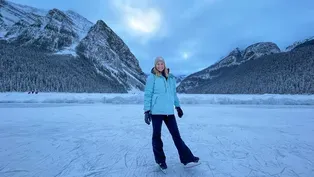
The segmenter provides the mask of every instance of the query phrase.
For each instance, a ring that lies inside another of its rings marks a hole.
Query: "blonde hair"
[[[164,71],[167,78],[169,74],[168,69],[166,66],[165,60],[160,56],[158,56],[157,58],[156,56],[154,68],[154,73],[158,76],[162,75],[161,74],[161,72],[157,70],[157,68],[156,67],[158,62],[160,61],[164,63]]]

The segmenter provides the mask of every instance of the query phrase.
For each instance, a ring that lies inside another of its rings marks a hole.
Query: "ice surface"
[[[69,104],[61,103],[55,104],[45,103],[1,103],[0,108],[0,176],[6,177],[29,176],[122,176],[174,176],[243,177],[314,177],[314,111],[313,106],[299,105],[235,105],[183,104],[182,108],[184,112],[183,118],[177,118],[178,124],[182,138],[196,156],[200,157],[202,164],[194,168],[184,169],[180,163],[177,152],[167,128],[163,124],[162,135],[168,166],[168,174],[166,175],[159,171],[154,161],[151,144],[152,127],[144,123],[144,116],[141,104],[104,104],[100,103],[88,104]],[[64,100],[76,96],[59,94],[58,98],[64,96]],[[102,98],[96,94],[89,94],[90,99]],[[45,97],[46,102],[50,97],[37,95],[39,97]],[[33,95],[26,95],[35,99],[40,100]],[[15,94],[15,99],[19,98]]]

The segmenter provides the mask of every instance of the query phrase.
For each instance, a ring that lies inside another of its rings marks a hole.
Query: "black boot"
[[[164,170],[167,169],[167,164],[164,162],[162,163],[157,164],[161,167],[160,168]]]
[[[190,163],[192,163],[192,162],[197,164],[199,161],[199,157],[194,157],[192,161],[183,163],[185,166]]]

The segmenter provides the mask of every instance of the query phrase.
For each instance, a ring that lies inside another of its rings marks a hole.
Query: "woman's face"
[[[156,65],[157,70],[160,72],[162,72],[163,71],[165,67],[163,62],[159,61],[158,61]]]

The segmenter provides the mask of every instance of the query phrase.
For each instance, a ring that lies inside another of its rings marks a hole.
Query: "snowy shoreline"
[[[25,92],[2,92],[0,95],[0,103],[65,103],[88,104],[98,103],[111,104],[143,104],[144,98],[144,93],[126,94],[119,94],[97,93],[55,93],[57,92],[47,93],[29,94]],[[178,94],[181,104],[231,104],[266,105],[314,105],[314,95],[290,95],[268,94],[241,94]]]

